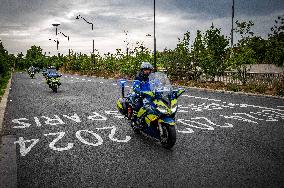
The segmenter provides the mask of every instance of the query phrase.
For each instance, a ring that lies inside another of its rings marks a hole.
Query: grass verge
[[[7,86],[9,80],[11,76],[11,75],[12,74],[8,73],[2,76],[0,76],[0,102],[2,98],[2,97],[5,92],[5,90]]]

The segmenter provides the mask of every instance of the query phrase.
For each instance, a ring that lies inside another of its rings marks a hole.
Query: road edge
[[[9,95],[11,85],[11,81],[12,79],[13,73],[11,73],[11,76],[8,82],[4,95],[2,97],[0,104],[0,135],[2,132],[3,123],[4,119],[4,116],[7,104],[7,100]]]
[[[5,113],[8,100],[8,98],[11,86],[13,74],[13,71],[9,80],[7,84],[6,89],[2,97],[0,104],[0,144],[1,142],[0,149],[0,187],[4,187],[17,188],[17,164],[16,145],[13,143],[17,140],[16,139],[13,135],[3,135],[2,133],[4,118]]]

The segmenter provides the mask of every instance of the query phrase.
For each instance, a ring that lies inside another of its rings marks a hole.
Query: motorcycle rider
[[[28,72],[29,74],[34,73],[35,73],[35,69],[36,70],[34,66],[32,65],[33,66],[29,67]]]
[[[140,67],[140,71],[137,74],[133,82],[133,84],[132,88],[134,92],[133,97],[134,104],[133,115],[133,122],[137,124],[137,114],[140,108],[142,107],[143,103],[143,99],[141,96],[141,92],[148,91],[150,91],[149,76],[153,70],[153,66],[148,62],[142,62]]]

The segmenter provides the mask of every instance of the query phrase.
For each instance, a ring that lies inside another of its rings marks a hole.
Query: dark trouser
[[[139,110],[143,105],[143,99],[140,97],[137,98],[133,101],[135,102],[133,108],[134,106],[133,113],[133,117],[136,122],[137,118],[137,114]]]

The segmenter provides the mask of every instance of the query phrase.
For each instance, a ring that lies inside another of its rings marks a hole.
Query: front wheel
[[[57,89],[58,87],[57,86],[53,86],[52,88],[53,92],[57,93]]]
[[[161,137],[161,144],[162,144],[164,148],[170,149],[171,148],[175,145],[176,141],[176,130],[175,126],[166,125],[162,125],[163,134],[162,132]]]

